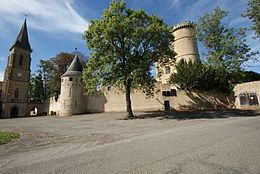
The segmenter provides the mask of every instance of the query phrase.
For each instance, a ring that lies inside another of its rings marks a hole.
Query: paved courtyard
[[[4,119],[0,120],[0,130],[15,131],[22,133],[21,139],[13,142],[9,144],[0,146],[0,173],[114,173],[165,173],[165,174],[176,173],[260,173],[260,120],[259,113],[255,112],[239,112],[227,111],[225,112],[212,112],[158,113],[136,113],[142,119],[124,120],[125,113],[111,113],[89,114],[66,117],[38,117],[11,119]]]

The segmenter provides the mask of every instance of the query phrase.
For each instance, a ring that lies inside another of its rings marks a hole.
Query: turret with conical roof
[[[79,59],[77,55],[76,55],[72,62],[71,63],[67,70],[61,77],[72,76],[79,75],[79,74],[81,75],[83,68]]]
[[[84,101],[83,90],[84,86],[82,82],[82,71],[83,69],[80,60],[77,55],[76,55],[67,70],[61,77],[61,85],[60,104],[61,102],[60,109],[60,113],[58,113],[62,116],[70,115],[79,114],[84,112],[84,107],[83,105]]]

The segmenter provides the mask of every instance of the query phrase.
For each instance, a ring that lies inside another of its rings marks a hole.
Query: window
[[[171,89],[171,96],[177,96],[177,92],[176,89]]]
[[[167,96],[167,92],[166,91],[162,91],[162,94],[163,96]]]
[[[20,55],[19,62],[19,66],[22,66],[23,64],[23,55]]]
[[[247,103],[247,98],[246,93],[240,93],[239,96],[240,101],[240,105],[247,105],[248,101]]]
[[[15,99],[18,99],[19,95],[19,91],[17,87],[15,90]]]
[[[250,93],[249,96],[249,105],[258,105],[258,101],[256,93]]]
[[[165,74],[170,74],[171,72],[171,71],[170,67],[166,67],[165,70]]]
[[[252,93],[245,92],[241,93],[239,95],[240,104],[241,106],[246,105],[259,105],[258,100],[256,93]]]
[[[69,81],[73,81],[73,78],[71,77],[70,76]]]

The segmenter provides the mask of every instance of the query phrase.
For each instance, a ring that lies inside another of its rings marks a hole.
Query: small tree
[[[153,90],[155,81],[152,76],[151,69],[155,62],[163,63],[167,59],[173,58],[174,54],[170,49],[170,44],[173,40],[173,37],[163,20],[158,17],[148,15],[142,10],[137,11],[130,9],[126,9],[126,3],[123,1],[120,2],[112,1],[109,8],[105,10],[101,20],[92,20],[87,30],[84,35],[86,41],[89,49],[92,50],[91,56],[83,72],[83,78],[88,94],[93,92],[101,85],[118,85],[123,92],[125,92],[128,117],[133,117],[130,94],[134,89],[141,90],[147,94],[151,94]]]
[[[36,74],[38,75],[33,74],[31,77],[30,82],[30,89],[29,94],[31,102],[32,101],[41,102],[45,99],[44,96],[44,89],[43,85],[42,76],[41,74]]]
[[[260,0],[248,0],[247,7],[247,9],[245,13],[241,15],[244,17],[248,17],[251,20],[253,24],[251,28],[251,29],[255,31],[256,37],[260,37],[260,12],[259,14],[260,10]]]

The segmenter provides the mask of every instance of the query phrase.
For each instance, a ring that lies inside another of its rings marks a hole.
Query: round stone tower
[[[84,112],[84,107],[83,105],[84,101],[83,90],[84,86],[82,82],[82,71],[83,69],[79,59],[77,55],[76,55],[66,72],[61,76],[61,84],[60,105],[60,110],[59,115],[64,116],[71,115],[80,114]]]
[[[174,41],[171,46],[172,50],[176,53],[175,59],[176,57],[176,63],[177,63],[182,59],[189,61],[195,62],[195,61],[199,60],[199,56],[197,44],[196,35],[194,25],[192,22],[185,22],[175,26],[173,29]],[[157,72],[157,81],[161,81],[163,85],[164,84],[167,84],[169,80],[171,74],[176,72],[175,64],[169,62],[169,64],[164,66],[165,67],[157,66],[157,71],[160,69],[160,73],[161,71],[162,73],[159,77]]]
[[[181,61],[179,60],[184,59],[187,61],[191,61],[193,62],[198,60],[199,58],[198,48],[197,45],[196,34],[194,26],[195,25],[191,22],[185,22],[178,25],[173,28],[174,41],[172,44],[172,48],[175,52],[177,54],[176,57],[176,62]]]

